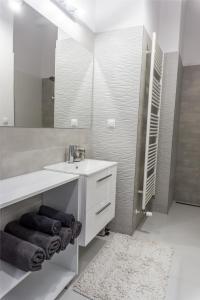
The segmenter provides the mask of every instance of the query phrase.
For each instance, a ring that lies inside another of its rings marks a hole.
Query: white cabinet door
[[[102,171],[89,177],[87,177],[86,188],[86,212],[93,210],[97,212],[103,208],[106,204],[115,200],[116,178],[116,167],[112,167]]]
[[[111,221],[115,215],[115,209],[116,187],[116,176],[117,168],[118,167],[114,166],[100,172],[89,177],[84,177],[85,183],[85,212],[82,211],[84,222],[82,234],[83,234],[80,240],[80,245],[85,246]]]
[[[110,202],[109,203],[105,205],[102,209],[96,212],[92,210],[93,211],[90,211],[86,217],[86,229],[85,234],[86,232],[85,239],[85,245],[87,245],[103,228],[114,218],[115,214],[115,207],[114,203]]]

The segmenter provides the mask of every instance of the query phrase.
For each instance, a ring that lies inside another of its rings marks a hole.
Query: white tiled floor
[[[177,204],[174,203],[168,215],[164,215],[159,213],[153,213],[153,218],[148,218],[146,222],[142,225],[140,229],[144,233],[143,238],[163,241],[173,246],[175,251],[169,283],[166,300],[200,300],[200,208],[193,207]],[[88,263],[103,245],[104,241],[100,240],[96,240],[81,254],[81,269],[83,270]],[[85,300],[86,298],[74,293],[70,288],[61,296],[60,300]],[[138,231],[134,233],[137,235]]]

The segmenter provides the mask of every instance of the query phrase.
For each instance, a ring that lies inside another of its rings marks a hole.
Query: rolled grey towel
[[[73,225],[72,232],[72,238],[70,242],[72,244],[74,244],[76,238],[80,235],[82,228],[82,223],[78,221],[75,221]]]
[[[29,271],[36,271],[40,270],[44,261],[45,257],[45,253],[43,249],[26,241],[20,239],[8,233],[1,231],[0,232],[0,258],[5,261],[24,271],[28,272]]]
[[[76,238],[80,235],[82,228],[82,223],[78,221],[77,220],[74,224],[72,231],[73,237]]]
[[[42,205],[39,210],[39,214],[56,220],[60,221],[63,227],[67,227],[72,228],[75,221],[75,217],[71,214],[67,214],[61,211],[56,210],[50,207],[46,206]]]
[[[65,250],[69,244],[72,238],[72,230],[70,228],[62,227],[60,232],[59,235],[61,239],[61,244],[60,249],[56,252],[59,252]]]
[[[14,221],[8,224],[7,224],[5,228],[5,232],[12,234],[21,239],[27,241],[40,247],[45,251],[47,260],[51,258],[58,250],[60,248],[61,240],[59,236],[51,236],[41,232],[32,230],[22,226],[18,223],[18,222]]]
[[[40,215],[35,213],[25,213],[20,219],[20,223],[21,225],[31,229],[39,231],[52,235],[58,235],[61,229],[61,225],[62,226],[60,221],[49,218],[45,216]]]

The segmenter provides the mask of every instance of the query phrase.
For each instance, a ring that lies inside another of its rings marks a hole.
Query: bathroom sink
[[[59,164],[50,165],[45,167],[46,170],[50,170],[59,172],[63,172],[67,173],[76,174],[87,176],[97,173],[100,171],[116,165],[118,164],[115,162],[106,161],[89,159],[86,159],[79,162],[70,163],[66,162],[58,163]]]

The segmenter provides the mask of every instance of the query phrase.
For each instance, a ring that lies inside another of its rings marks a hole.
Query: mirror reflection
[[[93,56],[88,50],[65,34],[59,32],[56,50],[55,79],[55,95],[54,118],[55,127],[65,127],[63,128],[74,127],[89,128],[91,123],[92,103],[93,66]]]
[[[23,10],[23,15],[15,15],[14,22],[14,37],[13,41],[14,55],[14,80],[15,120],[15,126],[20,127],[54,127],[54,94],[55,72],[55,58],[56,44],[58,32],[57,28],[50,22],[27,5],[24,5]]]
[[[13,14],[13,48],[14,58],[13,63],[9,60],[9,66],[13,71],[13,91],[14,89],[13,101],[9,101],[9,108],[0,99],[1,120],[0,124],[4,126],[9,126],[39,128],[89,128],[91,124],[92,92],[93,70],[93,54],[76,41],[66,34],[28,5],[24,3],[23,8],[23,14]],[[4,89],[9,88],[5,86]]]

